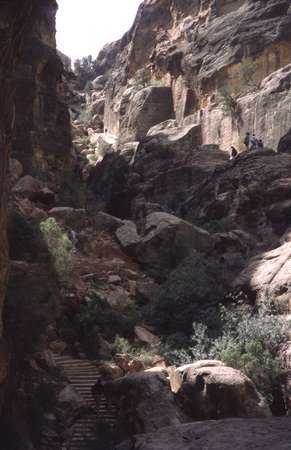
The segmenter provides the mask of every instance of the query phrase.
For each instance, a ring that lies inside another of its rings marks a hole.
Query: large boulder
[[[130,105],[128,114],[129,118],[128,124],[129,132],[132,136],[133,140],[139,140],[145,136],[151,127],[161,122],[174,118],[174,109],[173,105],[172,92],[170,87],[158,87],[152,86],[140,90],[133,98]]]
[[[291,127],[288,132],[281,138],[278,145],[278,150],[277,148],[278,153],[291,153]]]
[[[233,368],[227,367],[219,362],[211,361],[200,361],[192,365],[176,369],[176,373],[180,378],[180,387],[177,392],[177,395],[182,408],[186,414],[196,420],[200,420],[219,419],[229,417],[266,417],[271,415],[270,409],[262,396],[258,392],[253,382],[241,372]]]
[[[143,237],[137,248],[137,256],[140,263],[147,268],[152,275],[158,278],[162,278],[166,275],[173,269],[193,250],[204,253],[210,250],[212,246],[212,238],[208,232],[171,214],[160,212],[155,212],[146,217]]]
[[[75,230],[82,230],[86,226],[87,218],[86,211],[83,209],[76,209],[69,207],[55,207],[48,211],[49,216],[55,218],[59,222],[65,226],[71,228]]]
[[[199,189],[194,186],[193,193],[189,195],[183,206],[186,219],[208,229],[215,226],[218,232],[236,228],[241,229],[257,237],[257,245],[262,243],[275,241],[274,233],[282,234],[287,226],[290,215],[287,217],[280,215],[279,211],[285,211],[287,216],[288,204],[282,204],[274,210],[273,205],[290,200],[290,188],[287,180],[290,176],[291,164],[291,154],[279,154],[269,150],[252,151],[240,154],[234,161],[229,161],[223,170],[216,170]]]
[[[126,376],[111,382],[105,382],[102,388],[108,398],[113,398],[117,401],[120,414],[120,421],[125,422],[131,433],[142,433],[154,431],[165,426],[172,426],[180,424],[185,420],[185,416],[180,410],[176,404],[168,382],[165,376],[159,373],[149,372],[141,372]]]
[[[120,219],[116,217],[101,211],[96,214],[96,215],[94,219],[94,226],[95,226],[97,230],[103,231],[110,234],[114,234],[118,228],[122,227],[125,223]]]
[[[250,259],[245,268],[237,277],[233,283],[233,287],[238,290],[242,290],[252,296],[262,300],[270,298],[273,300],[282,312],[286,312],[290,311],[291,299],[291,242],[289,241],[274,249],[260,254]]]
[[[116,450],[202,450],[206,449],[217,450],[231,450],[235,449],[244,450],[248,449],[263,450],[269,449],[284,450],[289,450],[290,445],[291,425],[291,420],[287,417],[282,417],[278,418],[258,419],[231,419],[198,422],[160,429],[156,432],[143,435],[138,435],[127,441],[117,446]]]
[[[141,239],[137,232],[137,229],[135,223],[131,221],[124,221],[123,225],[117,229],[115,234],[117,239],[120,244],[125,250],[130,251],[135,250],[136,247],[139,243]]]
[[[149,151],[158,151],[165,148],[169,151],[175,152],[179,152],[182,154],[186,154],[193,150],[202,144],[202,137],[201,126],[198,124],[191,124],[186,126],[176,127],[171,127],[171,122],[169,123],[165,122],[165,129],[158,129],[157,127],[153,127],[148,133],[147,138],[144,139],[146,149]]]
[[[35,178],[29,175],[24,175],[26,176],[21,177],[15,185],[12,190],[13,193],[18,195],[23,198],[27,198],[32,201],[46,203],[53,203],[55,195],[52,191],[45,187],[42,182]]]

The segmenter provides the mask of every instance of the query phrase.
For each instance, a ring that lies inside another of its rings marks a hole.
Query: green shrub
[[[40,223],[40,229],[49,251],[52,257],[55,269],[57,273],[61,279],[66,279],[71,270],[72,266],[71,256],[72,244],[67,235],[63,233],[61,228],[54,218],[50,218]]]
[[[134,77],[133,80],[132,85],[136,92],[147,87],[151,86],[155,86],[160,87],[158,86],[163,86],[164,84],[163,80],[158,80],[152,79],[152,77],[151,72],[149,68],[142,68],[136,72]]]
[[[204,359],[220,359],[230,366],[241,370],[254,381],[260,391],[271,401],[271,393],[282,370],[278,355],[280,345],[287,340],[288,328],[285,320],[277,316],[265,306],[261,306],[257,311],[252,312],[241,309],[232,309],[221,308],[221,315],[222,329],[220,335],[215,338],[209,337],[206,325],[199,323],[193,323],[193,333],[186,348],[171,348],[164,345],[161,349],[169,360],[176,364],[185,364]]]
[[[84,351],[90,356],[94,357],[98,356],[99,346],[99,338],[100,336],[113,344],[118,334],[117,342],[119,346],[119,352],[121,347],[127,345],[127,339],[134,337],[134,327],[140,320],[137,310],[133,307],[127,307],[122,312],[115,310],[109,306],[107,302],[101,299],[96,296],[90,303],[82,304],[78,313],[71,317],[63,316],[58,323],[58,330],[60,337],[66,341],[69,345],[73,346],[76,341],[79,341]]]
[[[218,91],[218,99],[219,101],[222,105],[222,107],[225,112],[235,113],[236,112],[237,104],[235,97],[228,86],[222,86]]]
[[[254,79],[254,77],[258,68],[257,62],[256,64],[251,58],[247,58],[242,61],[238,75],[238,79],[239,78],[242,85],[243,86],[247,87],[251,87],[256,86]]]
[[[135,349],[133,347],[130,343],[128,339],[125,338],[118,335],[116,335],[114,342],[114,349],[116,353],[123,353],[127,354],[132,355],[135,353]]]
[[[218,302],[223,300],[227,292],[227,286],[228,264],[223,262],[218,265],[217,258],[210,256],[206,258],[197,253],[193,252],[189,257],[185,258],[179,266],[171,272],[167,279],[156,291],[151,302],[147,308],[147,321],[159,330],[160,334],[171,334],[178,331],[190,335],[193,322],[205,322],[211,328],[217,329],[219,326]]]
[[[151,85],[151,73],[149,69],[147,68],[143,68],[139,70],[135,73],[135,74],[133,82],[133,86],[138,90],[140,90],[147,87]]]

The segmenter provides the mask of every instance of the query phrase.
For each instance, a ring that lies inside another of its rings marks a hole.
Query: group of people
[[[250,150],[252,151],[258,149],[264,149],[264,144],[262,140],[263,139],[257,139],[257,137],[249,132],[247,132],[244,139],[244,143],[246,150]],[[236,157],[239,153],[237,149],[233,146],[231,146],[230,153],[230,159],[232,159]]]
[[[264,145],[262,139],[257,139],[254,133],[251,135],[248,131],[245,136],[244,143],[246,150],[250,150],[263,149],[264,147]]]

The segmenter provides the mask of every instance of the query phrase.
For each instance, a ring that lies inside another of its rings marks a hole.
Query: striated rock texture
[[[63,65],[59,56],[56,51],[55,32],[55,19],[57,8],[56,1],[44,0],[38,3],[37,19],[31,25],[30,33],[23,37],[21,55],[15,70],[16,91],[15,102],[16,113],[15,120],[15,130],[12,148],[12,156],[21,162],[26,173],[52,179],[54,173],[61,170],[67,160],[71,144],[70,127],[70,120],[67,108],[61,99],[60,88],[62,79]]]
[[[145,435],[138,435],[117,447],[117,450],[199,450],[208,448],[214,450],[226,450],[254,448],[257,450],[264,450],[267,448],[273,448],[277,450],[287,450],[290,445],[290,441],[291,423],[290,418],[272,418],[268,419],[230,419],[213,421],[199,422],[172,427],[168,427],[161,429],[154,433],[150,433]]]
[[[0,2],[0,138],[0,291],[0,317],[1,317],[8,279],[9,265],[9,256],[6,230],[7,226],[7,213],[10,184],[16,180],[21,175],[24,167],[25,172],[41,174],[44,169],[48,173],[48,165],[42,163],[46,158],[52,161],[57,157],[61,167],[61,162],[67,157],[70,144],[70,129],[68,115],[65,108],[59,101],[57,97],[57,84],[63,67],[56,55],[54,33],[55,35],[55,15],[57,8],[56,0],[25,0],[20,4],[18,0],[4,1]],[[6,367],[8,355],[4,344],[1,340],[1,367],[0,384],[7,375]],[[10,174],[8,174],[9,166],[9,158],[12,154],[19,160],[10,160]],[[0,319],[0,339],[3,332],[2,319]],[[53,164],[50,168],[56,168]]]
[[[171,87],[176,120],[181,124],[190,115],[192,123],[202,123],[203,144],[220,144],[226,149],[233,141],[237,146],[247,128],[261,134],[268,146],[276,146],[281,135],[290,128],[290,108],[282,98],[281,91],[290,89],[290,82],[284,82],[279,90],[272,89],[272,96],[269,89],[270,79],[261,84],[262,93],[259,88],[261,81],[274,72],[289,64],[291,53],[290,46],[291,34],[290,30],[291,16],[289,12],[289,1],[277,0],[262,1],[232,0],[179,1],[175,0],[145,0],[140,6],[134,24],[128,33],[120,40],[104,47],[97,58],[96,65],[97,75],[104,75],[108,81],[105,90],[105,107],[104,126],[109,132],[126,134],[134,96],[135,77],[138,71],[147,68],[151,83]],[[217,90],[226,85],[239,91],[242,96],[238,102],[238,110],[243,110],[238,119],[232,110],[226,111],[222,101],[217,97]],[[246,67],[245,62],[251,60],[255,68],[251,83],[246,83],[248,89],[253,95],[244,97],[245,89],[240,86],[240,73],[244,72]],[[276,133],[272,132],[279,119],[280,125]],[[266,122],[262,119],[266,115]]]
[[[15,18],[16,2],[3,1],[0,6],[1,17],[0,28],[0,110],[1,114],[0,133],[0,239],[1,243],[0,252],[0,315],[2,310],[6,284],[8,275],[8,247],[6,233],[6,215],[8,188],[8,164],[13,134],[15,110],[14,106],[15,92],[14,73],[15,67],[19,53],[21,41],[27,32],[27,27],[31,20],[31,9],[27,10],[28,2],[24,2]],[[2,335],[2,322],[0,325],[0,335]]]

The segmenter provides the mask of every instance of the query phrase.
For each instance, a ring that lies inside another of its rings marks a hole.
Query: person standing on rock
[[[250,150],[256,150],[258,142],[256,137],[255,134],[253,134],[250,139]]]
[[[263,139],[259,139],[257,143],[257,148],[261,150],[265,149],[264,148],[264,144],[262,140]]]
[[[235,158],[236,156],[237,158],[238,153],[237,149],[233,146],[232,145],[229,153],[230,158],[229,156],[230,161],[231,160]]]
[[[247,151],[249,149],[250,141],[250,134],[251,133],[247,132],[244,139],[244,144],[246,148]]]

